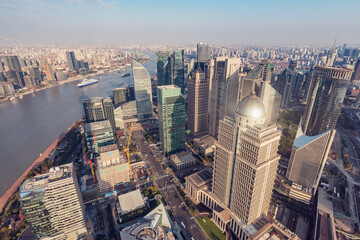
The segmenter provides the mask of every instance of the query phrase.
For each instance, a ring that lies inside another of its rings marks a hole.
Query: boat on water
[[[96,79],[84,79],[83,81],[76,85],[80,88],[83,87],[97,83],[98,83],[98,80]]]
[[[124,73],[126,74],[122,74],[121,77],[125,77],[130,76],[130,73]]]

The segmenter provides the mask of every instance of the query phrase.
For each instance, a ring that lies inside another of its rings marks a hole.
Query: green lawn
[[[211,240],[225,240],[226,238],[226,237],[216,225],[207,217],[200,217],[196,219],[200,225],[206,233]]]

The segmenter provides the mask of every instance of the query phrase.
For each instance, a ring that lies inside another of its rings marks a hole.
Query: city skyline
[[[310,1],[294,2],[282,1],[270,2],[261,0],[256,2],[244,1],[228,1],[220,5],[213,2],[203,1],[194,2],[186,1],[169,3],[164,1],[153,3],[143,1],[134,3],[117,1],[93,0],[62,0],[50,2],[39,0],[30,3],[22,0],[8,2],[0,1],[0,18],[3,23],[3,27],[0,36],[0,45],[26,45],[59,44],[71,45],[88,44],[138,44],[142,45],[151,44],[187,44],[204,41],[215,44],[257,45],[270,44],[330,44],[336,37],[339,43],[358,44],[355,39],[359,39],[360,35],[356,30],[356,22],[353,17],[360,5],[357,1],[349,0],[340,4],[336,1]],[[204,23],[200,29],[196,19],[201,19]]]

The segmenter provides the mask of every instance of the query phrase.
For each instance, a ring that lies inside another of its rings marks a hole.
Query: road
[[[144,159],[150,166],[154,174],[154,181],[159,188],[159,190],[163,195],[167,201],[170,208],[172,209],[184,236],[185,236],[185,239],[191,240],[191,236],[192,237],[197,240],[204,240],[208,239],[203,233],[200,227],[197,223],[188,212],[185,206],[182,205],[180,198],[174,188],[174,186],[171,182],[172,176],[166,174],[162,166],[163,157],[156,159],[151,149],[145,139],[141,130],[133,131],[132,136],[136,143],[139,150],[145,158]],[[181,222],[185,224],[186,228],[181,227]]]

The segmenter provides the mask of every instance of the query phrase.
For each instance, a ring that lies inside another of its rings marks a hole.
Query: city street
[[[155,174],[154,178],[154,182],[158,185],[160,191],[164,196],[167,201],[169,206],[172,210],[179,225],[183,234],[187,240],[191,240],[192,237],[197,240],[204,240],[208,239],[203,233],[196,221],[188,212],[185,206],[183,206],[180,198],[174,188],[174,184],[170,183],[172,176],[166,175],[165,171],[161,165],[161,161],[153,157],[153,154],[148,142],[145,139],[141,130],[133,131],[132,136],[136,143],[139,150],[145,158],[144,159],[150,166]],[[182,221],[187,228],[182,228],[181,223]]]

